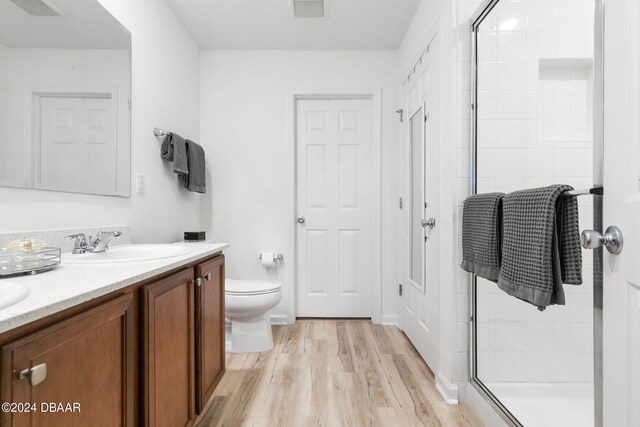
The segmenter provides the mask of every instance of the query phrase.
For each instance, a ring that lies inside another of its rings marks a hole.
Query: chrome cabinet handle
[[[422,227],[428,227],[432,229],[436,226],[436,222],[435,218],[430,218],[427,220],[423,219],[421,222]]]
[[[594,230],[585,230],[581,233],[580,240],[582,247],[586,249],[595,249],[604,245],[611,254],[617,255],[622,251],[623,245],[623,236],[621,230],[615,226],[610,226],[605,231],[604,235]]]
[[[46,363],[42,363],[31,368],[23,370],[19,372],[19,379],[25,379],[25,378],[29,379],[31,385],[33,386],[37,385],[41,383],[46,379],[47,373],[47,367]]]
[[[297,217],[297,221],[300,225],[301,224],[305,223],[306,220],[304,216],[301,216]]]
[[[211,280],[212,276],[211,273],[209,273],[205,275],[204,274],[203,279],[208,281]]]

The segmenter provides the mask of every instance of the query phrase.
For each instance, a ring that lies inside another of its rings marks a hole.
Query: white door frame
[[[286,262],[292,267],[288,268],[287,281],[290,285],[283,293],[283,301],[288,308],[287,324],[295,323],[297,314],[296,297],[297,288],[296,277],[297,262],[296,257],[296,198],[297,188],[296,165],[296,101],[304,99],[370,99],[372,104],[371,181],[372,188],[371,195],[371,239],[372,245],[371,258],[372,272],[371,295],[371,320],[378,325],[381,321],[381,287],[382,265],[381,240],[381,175],[382,171],[381,156],[382,127],[381,106],[381,88],[370,90],[332,90],[298,89],[290,90],[287,98],[288,108],[289,151],[288,155],[289,171],[289,205],[287,210],[289,214],[289,252]]]

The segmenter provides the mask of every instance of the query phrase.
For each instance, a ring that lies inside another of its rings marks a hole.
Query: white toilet
[[[255,280],[240,280],[226,279],[225,284],[225,313],[231,322],[231,330],[227,338],[227,351],[234,353],[261,352],[270,350],[273,346],[272,330],[269,316],[266,312],[275,306],[281,301],[281,287],[280,283]]]

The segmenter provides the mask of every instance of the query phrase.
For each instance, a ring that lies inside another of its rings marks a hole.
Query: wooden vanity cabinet
[[[135,402],[134,385],[134,335],[133,298],[130,294],[119,297],[20,338],[2,347],[2,401],[20,404],[33,402],[37,406],[28,412],[2,412],[1,425],[6,426],[54,427],[59,426],[134,426],[134,406]],[[45,403],[57,403],[68,404],[79,403],[79,411],[66,412],[54,411]]]
[[[224,283],[225,278],[224,263],[224,256],[219,257],[196,266],[196,387],[196,399],[197,413],[200,414],[204,409],[225,371],[225,350]]]
[[[73,426],[172,427],[192,426],[205,408],[225,370],[224,326],[224,255],[216,254],[139,283],[9,331],[0,334],[0,402],[26,403],[33,402],[38,405],[38,412],[24,413],[0,412],[0,426],[41,427]],[[40,405],[44,403],[80,403],[80,412],[42,412]],[[42,376],[46,364],[46,377],[38,383],[38,375]]]

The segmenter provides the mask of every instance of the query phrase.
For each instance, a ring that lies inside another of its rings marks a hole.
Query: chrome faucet
[[[74,246],[72,252],[74,254],[83,254],[88,252],[92,253],[103,252],[108,249],[108,244],[111,239],[121,235],[121,231],[113,231],[107,232],[101,231],[97,233],[95,240],[91,236],[87,239],[84,233],[79,233],[67,236],[65,237],[68,239],[75,239]]]
[[[95,240],[91,241],[90,237],[90,244],[91,252],[95,253],[96,252],[103,252],[108,248],[108,244],[111,239],[117,237],[121,235],[121,231],[113,231],[105,232],[101,231],[97,233]]]

